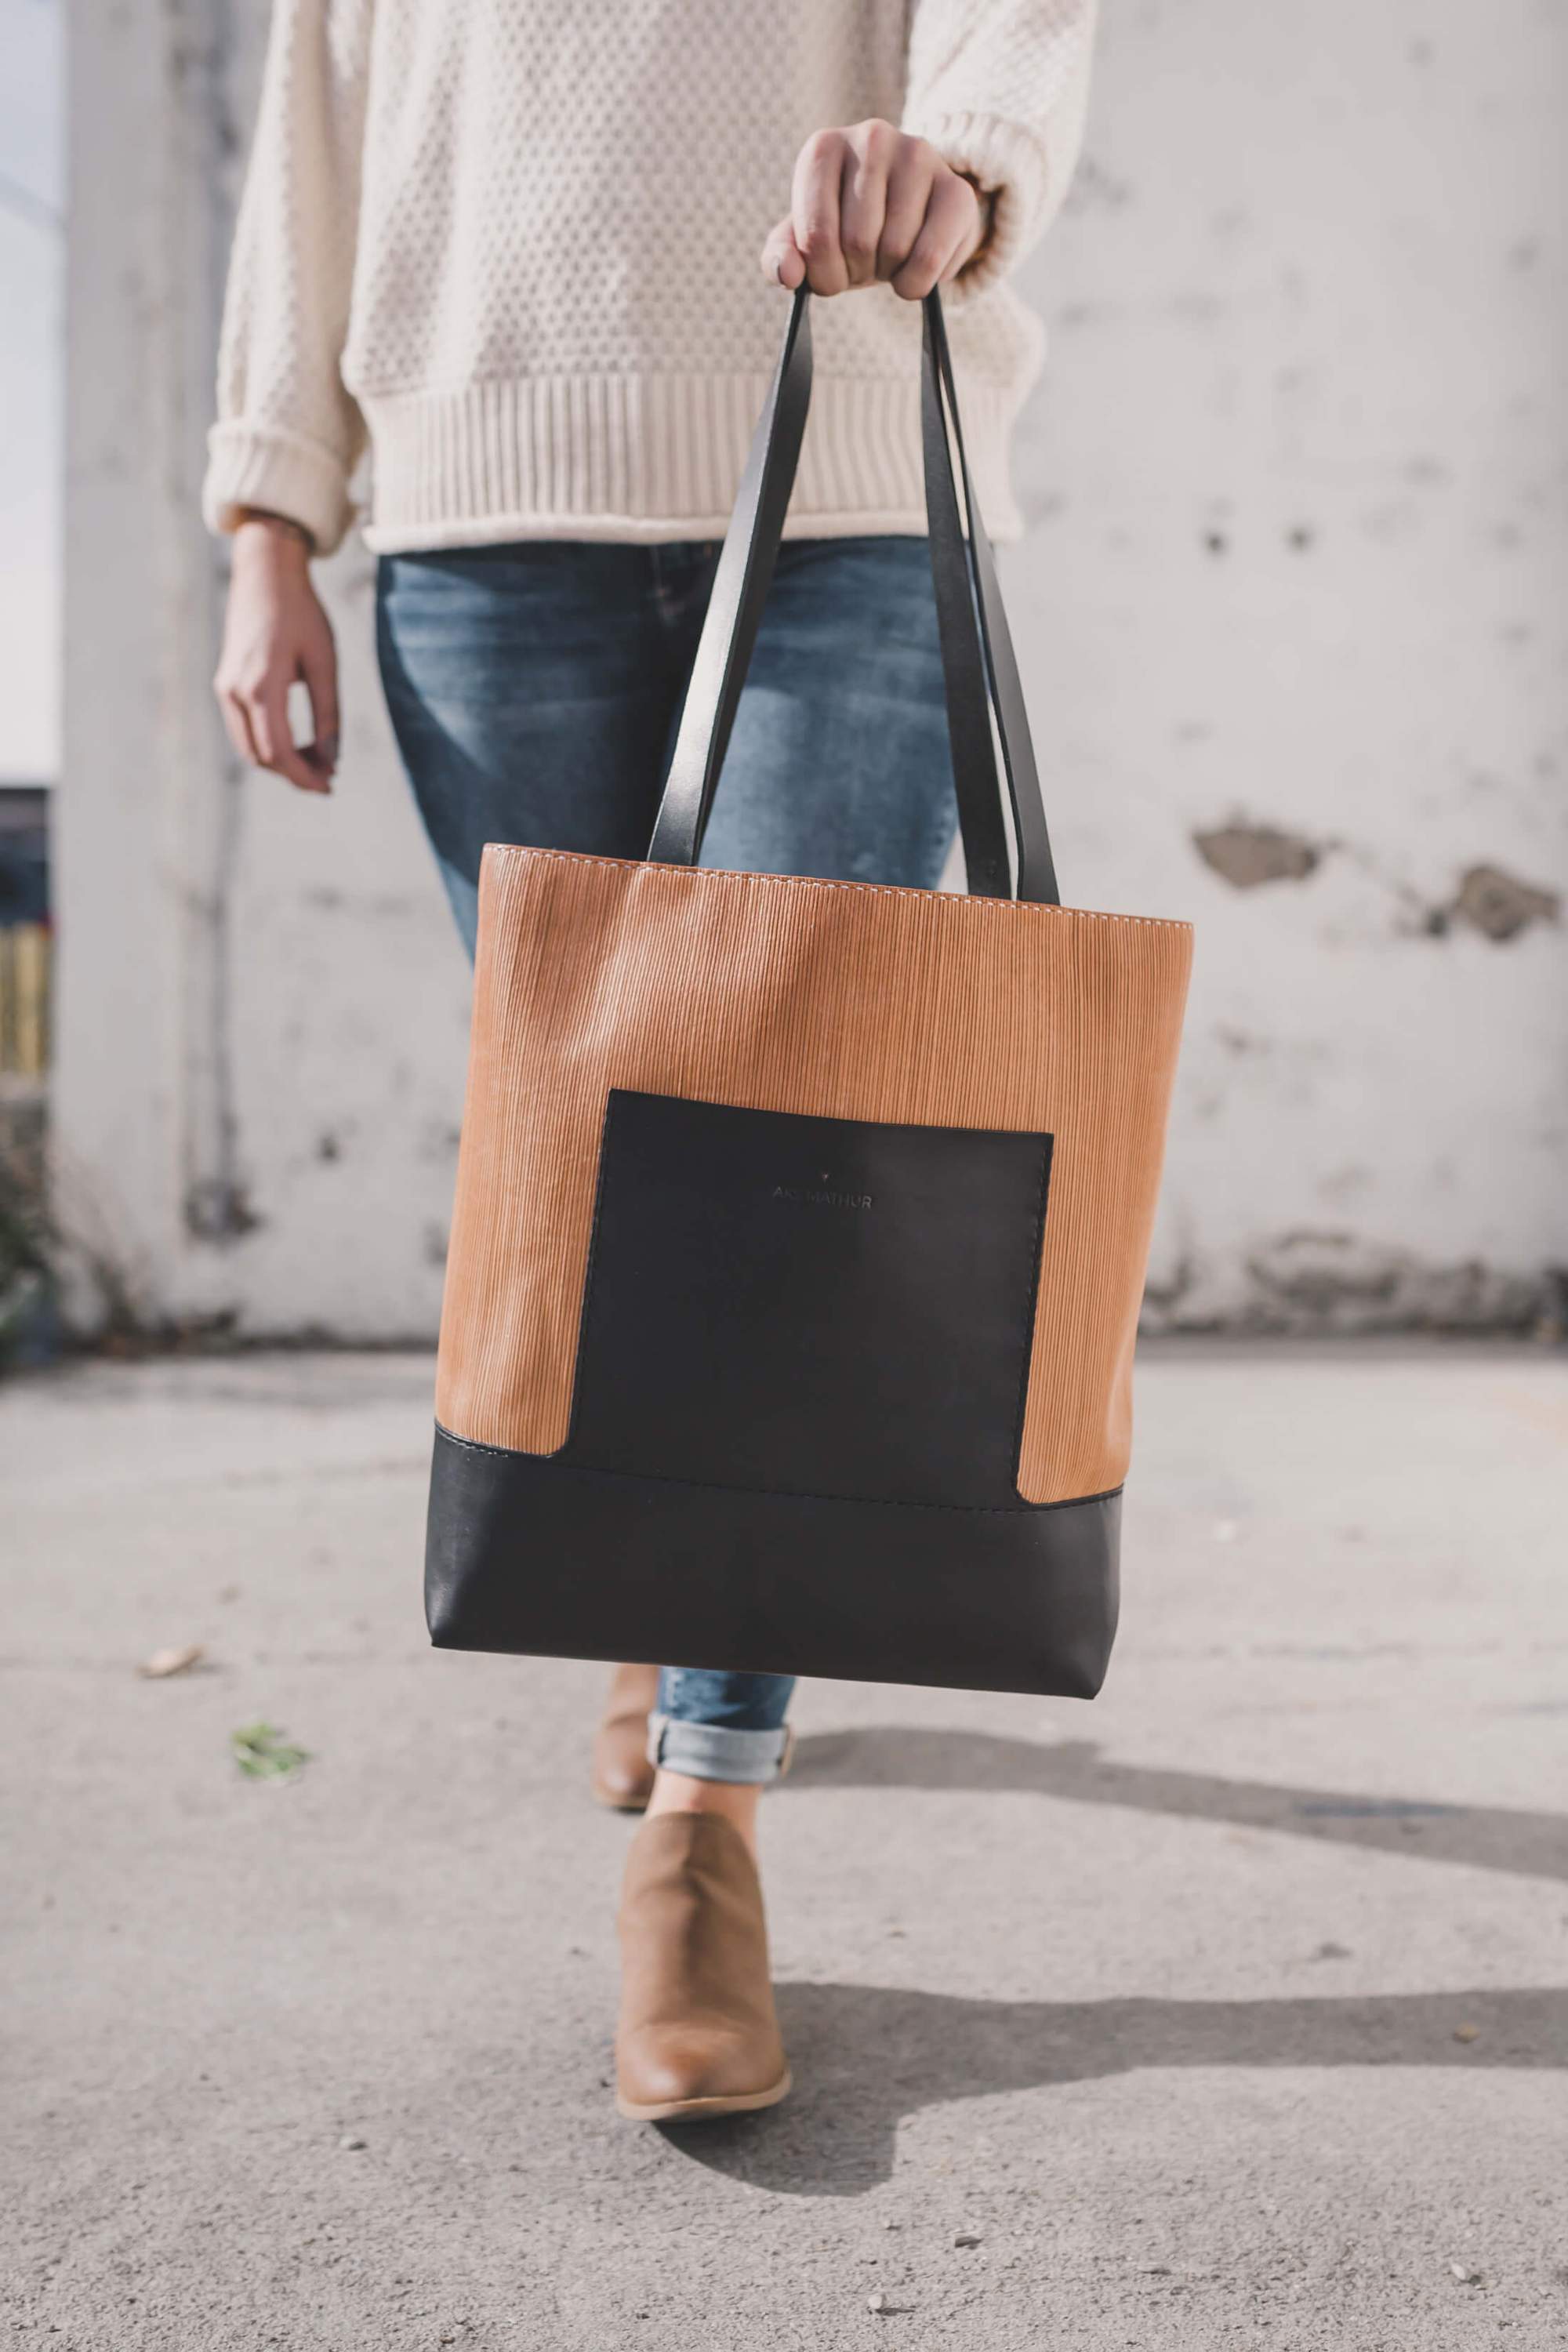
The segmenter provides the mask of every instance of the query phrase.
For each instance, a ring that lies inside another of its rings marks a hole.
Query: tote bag
[[[427,1623],[437,1645],[1091,1696],[1103,1677],[1117,1618],[1120,1499],[1129,1455],[1131,1367],[1191,951],[1186,924],[1060,907],[1022,695],[990,550],[969,484],[939,297],[923,306],[921,415],[929,526],[968,894],[707,869],[697,859],[783,528],[810,394],[809,297],[798,294],[718,568],[663,802],[646,861],[490,845],[483,855],[470,1061],[441,1332],[426,1561]]]

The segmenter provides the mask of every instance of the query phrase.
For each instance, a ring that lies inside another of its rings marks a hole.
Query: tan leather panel
[[[470,1065],[440,1345],[437,1415],[453,1434],[530,1453],[553,1453],[567,1438],[603,1117],[612,1086],[755,1108],[868,1119],[1049,1131],[1055,1136],[1019,1477],[1020,1494],[1037,1504],[1098,1494],[1121,1484],[1128,1464],[1131,1359],[1191,955],[1188,925],[907,889],[625,862],[528,848],[485,850]]]

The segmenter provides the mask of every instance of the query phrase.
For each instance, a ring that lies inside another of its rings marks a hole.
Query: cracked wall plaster
[[[1268,824],[1249,824],[1237,822],[1215,830],[1195,832],[1191,838],[1204,862],[1238,890],[1250,889],[1269,882],[1304,880],[1317,869],[1323,853],[1319,846],[1303,837]]]

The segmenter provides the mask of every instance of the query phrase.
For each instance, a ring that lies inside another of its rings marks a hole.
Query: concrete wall
[[[1308,13],[1221,0],[1111,0],[1087,166],[1068,215],[1029,277],[1054,329],[1053,369],[1026,422],[1017,464],[1034,533],[1009,574],[1069,899],[1194,919],[1199,960],[1150,1301],[1152,1322],[1342,1326],[1529,1319],[1554,1304],[1568,1259],[1568,990],[1564,984],[1564,360],[1568,18],[1558,0],[1329,0]],[[212,0],[76,2],[67,745],[61,830],[64,983],[57,1114],[62,1212],[139,1314],[272,1331],[407,1337],[434,1328],[460,1095],[465,980],[380,716],[370,652],[370,567],[352,551],[328,575],[346,672],[347,745],[338,796],[321,805],[236,772],[207,703],[223,567],[194,520],[225,236],[254,89],[258,12]]]
[[[345,756],[335,797],[315,803],[237,766],[208,688],[217,647],[226,558],[195,519],[228,229],[252,117],[265,12],[233,0],[126,0],[112,12],[79,0],[73,22],[69,466],[65,768],[58,831],[62,982],[55,1109],[59,1213],[127,1316],[198,1325],[229,1319],[245,1331],[392,1338],[434,1330],[461,1097],[468,978],[410,807],[380,705],[372,655],[371,564],[357,546],[329,566],[325,582],[343,660]]]
[[[1087,173],[1037,284],[1056,326],[1053,374],[1024,442],[1023,483],[1037,528],[1017,571],[1070,896],[1190,916],[1199,928],[1194,990],[1151,1304],[1181,1319],[1463,1319],[1523,1313],[1547,1266],[1568,1264],[1568,957],[1554,899],[1565,882],[1564,687],[1568,166],[1560,129],[1568,91],[1568,16],[1541,0],[1384,0],[1279,10],[1237,0],[1111,0]]]

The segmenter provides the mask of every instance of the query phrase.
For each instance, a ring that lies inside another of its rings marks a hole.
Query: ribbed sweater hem
[[[605,374],[481,382],[454,390],[360,398],[374,453],[374,507],[364,536],[373,551],[396,552],[546,538],[595,539],[650,543],[722,535],[768,378],[750,374],[693,376]],[[786,533],[790,537],[920,533],[925,527],[917,384],[905,379],[818,377]],[[1007,484],[1005,457],[1018,392],[971,379],[963,391],[965,436],[980,504],[994,538],[1017,538],[1022,526]]]
[[[528,541],[572,541],[654,545],[723,540],[731,515],[651,517],[526,513],[433,523],[421,532],[365,525],[362,536],[373,553],[419,553]],[[926,536],[928,524],[924,507],[899,514],[883,510],[816,513],[802,509],[793,505],[782,533],[785,540],[887,536]],[[1007,542],[1019,535],[1015,532],[991,534]]]

